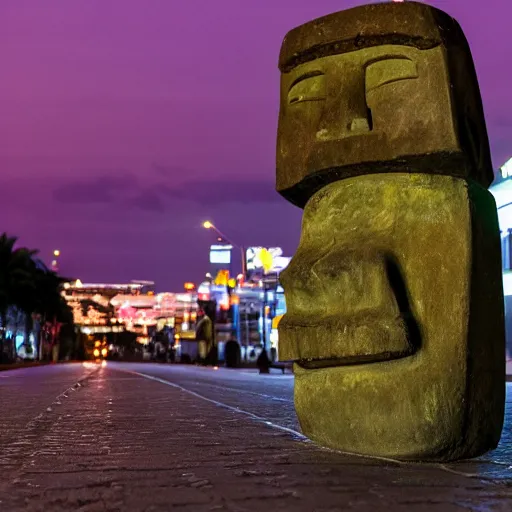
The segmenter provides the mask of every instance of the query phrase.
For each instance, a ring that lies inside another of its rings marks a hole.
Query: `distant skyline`
[[[230,238],[243,246],[256,245],[282,246],[286,255],[294,254],[300,231],[301,211],[280,198],[274,189],[275,147],[279,92],[278,52],[286,31],[316,17],[368,2],[331,0],[187,0],[181,3],[167,0],[0,0],[0,45],[2,52],[0,139],[0,230],[20,237],[20,244],[41,249],[41,257],[49,263],[55,248],[61,249],[61,272],[88,282],[140,279],[155,280],[159,290],[180,291],[184,281],[199,281],[208,269],[208,246],[216,240],[212,232],[203,229],[200,222],[211,219]],[[505,0],[433,0],[427,3],[446,11],[459,21],[470,43],[480,83],[495,170],[512,155],[512,102],[510,97],[512,41],[509,36],[512,2]]]

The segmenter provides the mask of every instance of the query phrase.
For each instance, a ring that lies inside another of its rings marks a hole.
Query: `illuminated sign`
[[[283,270],[287,267],[291,260],[291,257],[286,257],[280,256],[273,259],[273,265],[271,270],[275,272],[279,272]]]
[[[230,264],[231,260],[231,251],[233,247],[230,245],[212,245],[210,248],[210,263],[215,264]]]
[[[246,267],[249,274],[252,274],[261,272],[265,274],[270,273],[279,273],[287,267],[291,259],[291,257],[282,256],[282,249],[278,247],[272,248],[252,247],[247,249],[247,254]]]
[[[505,179],[512,177],[512,158],[510,158],[501,168],[500,170],[502,178]]]
[[[246,251],[246,268],[248,271],[261,270],[268,267],[267,271],[272,269],[273,262],[269,267],[269,262],[266,260],[270,259],[272,263],[276,258],[281,257],[283,252],[282,248],[276,247],[272,248],[256,247],[249,247]]]

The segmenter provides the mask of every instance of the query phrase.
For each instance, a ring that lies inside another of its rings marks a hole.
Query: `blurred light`
[[[59,257],[60,255],[60,250],[57,249],[53,251],[53,253],[55,257]]]
[[[103,348],[101,352],[102,356],[105,357],[107,356],[108,352],[107,348]]]
[[[102,360],[101,365],[103,367],[105,367],[107,365],[107,361],[106,360]]]
[[[185,284],[184,282],[184,289],[190,291],[195,289],[195,285],[194,284],[190,282],[186,282]]]
[[[53,260],[51,264],[54,268],[55,267],[57,266],[57,260]]]
[[[507,178],[512,177],[512,158],[509,159],[509,160],[502,165],[500,171],[503,179]]]
[[[96,341],[95,343],[95,347],[99,347],[101,344],[101,342],[100,341]]]
[[[174,337],[175,340],[179,340],[180,339],[180,335],[179,334],[175,334]]]
[[[217,370],[220,368],[218,366],[214,366],[213,369],[213,370]]]
[[[99,357],[100,355],[100,351],[97,349],[95,349],[93,353],[94,357]]]
[[[508,271],[507,271],[503,273],[503,285],[504,295],[507,296],[511,296],[512,294],[512,272]]]
[[[209,229],[214,227],[212,223],[209,221],[205,221],[204,223],[203,221],[203,226],[205,229]]]

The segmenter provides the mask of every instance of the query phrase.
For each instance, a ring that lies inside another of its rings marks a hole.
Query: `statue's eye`
[[[418,78],[418,73],[416,63],[405,57],[399,57],[397,58],[388,58],[372,63],[366,67],[366,76],[365,81],[366,93],[385,85],[398,81]]]
[[[288,94],[288,103],[291,105],[307,101],[317,101],[325,99],[325,78],[323,74],[317,73],[313,75],[305,75],[294,82],[291,87]]]

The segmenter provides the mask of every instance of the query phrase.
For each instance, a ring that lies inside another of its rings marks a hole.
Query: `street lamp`
[[[206,229],[211,229],[217,233],[221,238],[227,242],[240,250],[241,258],[242,274],[245,279],[246,270],[245,266],[245,253],[243,247],[235,243],[225,236],[212,222],[207,220],[203,222],[202,226]]]
[[[58,263],[58,259],[61,253],[59,249],[55,249],[54,251],[53,249],[53,256],[54,258],[51,263],[51,267],[52,271],[57,272],[58,272],[59,268]]]

